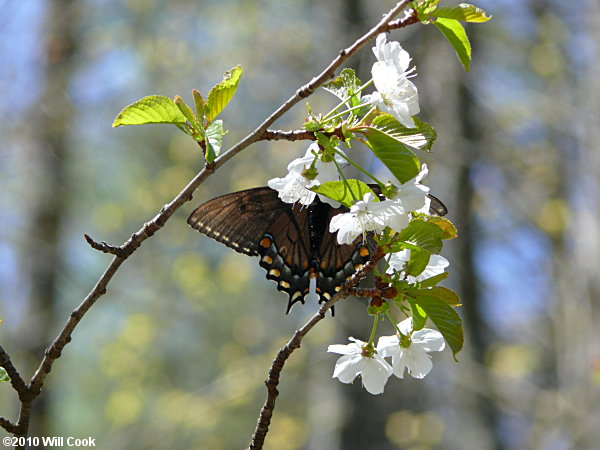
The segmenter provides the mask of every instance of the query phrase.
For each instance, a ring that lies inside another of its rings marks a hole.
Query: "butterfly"
[[[337,214],[350,211],[345,205],[335,208],[321,201],[317,195],[309,206],[285,203],[278,197],[278,192],[268,187],[258,187],[219,196],[201,205],[192,212],[187,221],[191,227],[238,252],[252,256],[259,256],[259,263],[267,272],[266,278],[276,282],[278,290],[286,292],[289,296],[287,313],[295,303],[314,298],[321,302],[327,301],[341,289],[341,285],[369,260],[376,246],[371,234],[361,235],[351,245],[339,244],[336,239],[338,234],[329,232],[330,219]],[[432,214],[445,215],[447,211],[442,202],[430,195]],[[376,184],[372,189],[377,193],[381,192]]]

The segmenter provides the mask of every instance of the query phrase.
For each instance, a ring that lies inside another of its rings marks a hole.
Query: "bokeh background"
[[[370,396],[357,382],[346,386],[331,378],[336,356],[326,353],[327,344],[346,342],[348,336],[366,339],[370,328],[364,300],[349,299],[336,306],[336,317],[321,322],[290,360],[283,374],[277,407],[266,449],[596,449],[600,444],[600,350],[599,345],[600,253],[599,216],[600,4],[595,0],[487,0],[475,2],[494,16],[490,23],[467,27],[474,47],[472,71],[464,73],[450,46],[434,28],[418,25],[390,34],[409,51],[417,67],[422,119],[436,127],[439,136],[432,155],[419,155],[431,165],[428,185],[447,205],[461,237],[446,244],[444,255],[452,260],[446,285],[460,292],[467,340],[456,364],[448,351],[434,355],[434,370],[423,380],[391,378],[383,396]],[[203,165],[197,146],[172,126],[110,127],[120,108],[148,94],[181,95],[189,102],[194,87],[205,93],[230,68],[240,63],[245,70],[237,95],[224,113],[227,146],[236,143],[394,4],[388,0],[264,0],[260,1],[158,0],[0,0],[0,318],[0,340],[25,378],[32,375],[46,347],[104,270],[111,257],[92,250],[83,239],[84,232],[99,240],[120,245],[179,191]],[[121,268],[105,295],[85,317],[47,379],[43,395],[35,405],[33,435],[95,437],[98,449],[233,449],[246,447],[265,396],[264,379],[274,353],[315,310],[315,305],[300,306],[285,316],[286,300],[253,259],[237,254],[190,229],[184,221],[195,205],[226,192],[265,184],[269,178],[284,175],[287,162],[303,153],[307,143],[266,142],[253,145],[208,179],[189,202]],[[0,385],[0,415],[15,420],[19,405],[8,383]],[[301,104],[277,123],[277,129],[297,129],[306,116]],[[350,62],[366,80],[374,57],[366,48]],[[324,90],[308,100],[316,112],[335,102]],[[354,156],[374,169],[381,169],[357,148]]]

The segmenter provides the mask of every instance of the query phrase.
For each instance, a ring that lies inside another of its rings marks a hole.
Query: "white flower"
[[[279,192],[279,198],[286,203],[294,203],[299,202],[303,205],[308,206],[314,201],[316,194],[308,189],[309,188],[330,181],[335,181],[339,180],[339,176],[335,162],[323,162],[320,157],[316,157],[315,168],[318,173],[316,178],[312,180],[308,179],[303,176],[303,172],[305,168],[309,168],[315,159],[315,152],[319,152],[319,148],[317,143],[313,143],[309,147],[304,157],[295,159],[287,166],[288,174],[283,178],[272,178],[268,183],[269,187]],[[320,200],[327,203],[334,207],[339,207],[340,204],[324,196],[319,195]],[[344,164],[345,160],[340,156],[336,154],[335,159],[338,164]]]
[[[428,173],[428,169],[426,164],[422,164],[420,173],[416,177],[400,185],[396,194],[390,199],[400,203],[406,212],[422,211],[425,206],[427,206],[427,214],[429,211],[429,205],[430,201],[427,196],[430,188],[420,183],[422,180]]]
[[[363,386],[372,394],[378,394],[382,393],[387,380],[391,375],[393,371],[391,366],[380,356],[376,353],[371,356],[363,356],[363,350],[364,342],[350,337],[349,339],[352,343],[345,345],[329,345],[328,352],[336,353],[344,355],[337,360],[333,375],[333,379],[337,377],[342,383],[350,383],[360,374]]]
[[[367,97],[372,104],[378,107],[381,111],[390,113],[400,121],[405,126],[411,128],[415,127],[412,117],[420,112],[416,86],[407,78],[413,70],[407,70],[410,62],[410,57],[406,51],[402,49],[398,42],[386,43],[386,34],[380,34],[377,38],[373,51],[378,60],[372,67],[372,73],[373,81],[377,91]]]
[[[335,216],[331,219],[329,231],[332,233],[338,231],[337,240],[339,244],[352,244],[356,237],[369,231],[382,232],[386,226],[383,211],[387,206],[380,202],[376,202],[372,193],[366,193],[364,198],[353,205],[348,213],[342,213]]]
[[[332,233],[338,231],[337,240],[339,244],[352,244],[359,235],[364,234],[370,230],[380,234],[387,226],[398,232],[407,226],[410,220],[408,212],[400,202],[391,200],[375,201],[372,193],[367,193],[362,200],[358,201],[351,207],[350,212],[338,214],[331,219],[329,231]]]
[[[376,46],[372,48],[378,62],[384,62],[389,60],[393,61],[396,66],[401,73],[405,72],[410,62],[409,54],[404,50],[402,48],[398,42],[394,41],[390,42],[386,42],[386,33],[380,33],[376,39]]]
[[[441,255],[431,254],[427,267],[419,275],[415,276],[407,275],[406,280],[411,284],[423,281],[436,275],[443,273],[445,268],[449,265],[449,261]],[[406,263],[410,260],[410,254],[411,250],[405,249],[395,253],[390,256],[389,267],[386,272],[391,274],[395,271],[404,271]]]
[[[400,378],[403,378],[405,367],[413,378],[423,379],[430,371],[433,365],[427,352],[442,351],[445,347],[445,343],[441,333],[435,330],[424,328],[418,331],[412,332],[412,318],[408,318],[397,325],[404,336],[402,340],[404,345],[408,344],[408,347],[403,347],[398,335],[380,337],[377,346],[377,352],[384,357],[392,356],[392,360],[393,374]]]

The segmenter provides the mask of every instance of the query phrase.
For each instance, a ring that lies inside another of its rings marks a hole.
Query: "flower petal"
[[[365,358],[365,367],[361,374],[362,381],[363,385],[368,392],[375,395],[382,393],[384,391],[384,387],[389,377],[392,375],[393,371],[392,367],[384,360],[376,355],[372,358]]]
[[[363,371],[365,364],[361,355],[345,355],[337,360],[332,378],[338,378],[340,382],[349,383],[353,381],[356,377],[359,374]]]
[[[432,370],[433,364],[429,356],[425,352],[418,349],[413,349],[412,346],[407,349],[406,356],[404,362],[405,362],[410,374],[413,378],[422,379]]]
[[[445,347],[445,342],[443,337],[439,331],[426,328],[420,330],[413,333],[411,337],[412,343],[411,347],[416,347],[426,352],[438,351],[442,351]]]
[[[362,351],[362,347],[363,341],[357,341],[352,338],[350,338],[353,342],[349,344],[334,344],[328,346],[328,352],[336,353],[345,355],[354,354],[360,354]]]
[[[407,365],[406,362],[406,349],[399,347],[398,351],[392,354],[392,360],[393,374],[397,377],[402,379],[404,374],[405,369]]]
[[[377,348],[377,353],[383,357],[393,356],[393,354],[399,352],[400,350],[399,340],[397,335],[393,335],[389,336],[381,336],[378,341]]]
[[[397,324],[400,331],[403,335],[409,335],[412,331],[413,327],[412,323],[412,319],[413,318],[409,317],[408,318]]]

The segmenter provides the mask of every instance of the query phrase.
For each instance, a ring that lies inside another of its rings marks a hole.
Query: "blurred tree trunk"
[[[452,409],[459,428],[448,429],[445,441],[450,448],[473,449],[502,449],[501,440],[498,434],[498,413],[494,404],[491,386],[484,363],[484,354],[490,340],[481,308],[482,299],[479,278],[474,266],[474,250],[477,246],[479,237],[474,199],[475,191],[471,175],[472,167],[481,156],[484,144],[485,113],[475,104],[473,96],[475,75],[465,74],[447,42],[442,42],[442,36],[430,29],[423,40],[419,68],[419,77],[424,77],[420,84],[425,86],[420,96],[424,116],[438,131],[438,140],[433,150],[435,154],[432,174],[442,180],[442,185],[432,185],[433,192],[444,192],[439,194],[449,207],[448,217],[458,226],[459,238],[447,243],[451,274],[449,282],[457,285],[463,307],[458,309],[463,319],[466,340],[464,349],[459,356],[461,364],[450,369],[458,371],[459,385],[450,404],[438,405]],[[477,27],[471,27],[467,30],[473,46],[472,57],[475,65],[478,60]]]
[[[72,0],[53,0],[47,3],[45,32],[42,53],[44,57],[43,78],[44,85],[40,99],[31,111],[28,130],[30,142],[26,159],[28,178],[28,196],[25,207],[24,227],[27,240],[21,249],[24,283],[29,289],[29,316],[25,318],[25,327],[29,330],[25,345],[29,347],[31,366],[24,371],[24,377],[32,376],[31,370],[39,364],[45,349],[56,334],[56,307],[58,299],[58,284],[63,268],[64,249],[60,245],[61,233],[68,204],[69,189],[66,168],[69,156],[69,135],[73,120],[73,107],[68,91],[68,85],[74,70],[74,56],[76,52],[80,3]],[[47,428],[48,396],[43,394],[34,404],[30,435],[49,436],[53,433]]]
[[[552,340],[547,357],[552,366],[545,378],[547,390],[541,393],[532,411],[535,420],[527,444],[538,448],[552,441],[565,440],[573,448],[592,449],[598,446],[600,432],[595,421],[585,419],[599,416],[600,411],[597,384],[593,383],[594,370],[598,370],[599,341],[597,296],[600,291],[598,272],[600,265],[600,206],[597,183],[600,178],[600,161],[597,150],[600,134],[598,129],[600,98],[600,65],[596,58],[591,58],[582,65],[566,46],[565,21],[573,20],[579,23],[588,23],[584,35],[590,46],[598,45],[600,37],[596,24],[600,16],[600,7],[593,1],[582,3],[580,10],[572,10],[572,16],[557,17],[560,2],[535,0],[529,3],[539,25],[536,47],[556,51],[560,57],[557,63],[533,67],[544,91],[554,93],[545,100],[550,106],[541,115],[547,128],[547,138],[550,150],[554,147],[556,154],[554,158],[555,188],[548,193],[547,217],[551,221],[539,221],[540,228],[547,233],[554,255],[551,268],[554,285],[554,300],[549,306]]]

